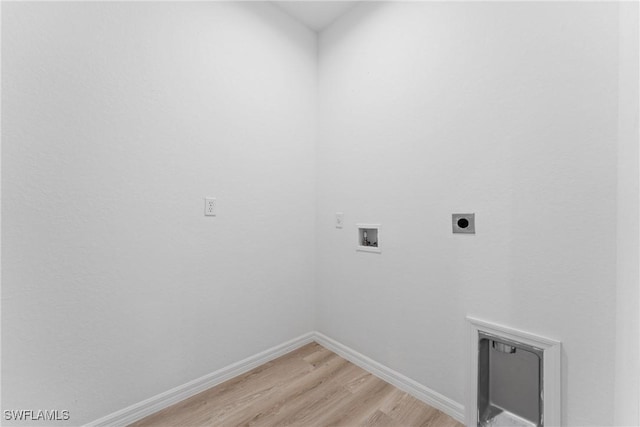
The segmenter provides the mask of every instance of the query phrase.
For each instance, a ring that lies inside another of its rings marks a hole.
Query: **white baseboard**
[[[219,384],[314,341],[349,361],[387,382],[408,393],[414,397],[464,423],[464,406],[397,372],[326,336],[318,332],[310,332],[221,369],[133,405],[84,425],[89,427],[125,426]]]
[[[314,332],[313,338],[316,342],[358,366],[387,382],[406,392],[421,401],[437,409],[438,409],[462,423],[465,423],[465,411],[463,405],[448,398],[409,378],[390,368],[385,366],[338,342],[318,332]]]
[[[313,334],[311,332],[271,348],[209,374],[130,406],[89,423],[84,427],[125,426],[210,388],[241,374],[314,341]]]

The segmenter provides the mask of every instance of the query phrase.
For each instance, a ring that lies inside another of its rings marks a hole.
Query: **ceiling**
[[[331,24],[340,16],[357,3],[357,1],[274,1],[273,3],[282,9],[291,16],[300,21],[305,25],[315,31],[319,31]]]

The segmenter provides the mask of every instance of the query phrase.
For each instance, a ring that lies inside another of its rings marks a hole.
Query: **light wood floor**
[[[443,413],[425,404],[340,357],[316,343],[311,343],[301,348],[132,424],[136,427],[151,426],[354,426],[424,426],[463,427],[460,423]]]

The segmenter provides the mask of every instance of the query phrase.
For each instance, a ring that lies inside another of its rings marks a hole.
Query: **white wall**
[[[638,225],[639,213],[639,184],[638,163],[639,149],[638,136],[640,112],[639,107],[639,39],[638,24],[640,15],[638,2],[626,2],[619,5],[620,26],[619,31],[618,131],[618,154],[617,273],[616,336],[616,366],[615,425],[640,425],[639,406],[640,401],[638,380],[640,375],[638,353],[640,331],[638,327],[639,303],[639,254],[638,250],[640,229]]]
[[[320,331],[456,401],[464,403],[465,315],[471,315],[563,341],[563,423],[569,425],[609,425],[613,423],[616,328],[616,264],[618,88],[618,6],[612,3],[556,3],[546,2],[432,3],[363,3],[321,34],[319,45],[320,140],[318,147],[318,205],[317,324]],[[382,255],[355,252],[355,222],[382,223]],[[453,235],[450,230],[453,212],[476,212],[477,235]],[[333,214],[342,210],[347,228],[333,228]]]
[[[314,167],[316,68],[316,36],[269,4],[227,3],[4,3],[2,7],[2,149],[3,220],[2,363],[3,409],[68,409],[73,425],[85,423],[182,384],[313,329],[312,300],[314,261]],[[204,196],[218,197],[219,214],[215,219],[204,216]]]

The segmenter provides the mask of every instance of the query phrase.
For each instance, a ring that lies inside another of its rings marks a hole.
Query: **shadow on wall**
[[[305,40],[295,37],[291,37],[294,31],[299,31],[300,27],[304,27],[309,33],[315,33],[297,21],[293,19],[285,12],[276,6],[268,2],[256,1],[244,2],[240,1],[234,3],[248,14],[254,15],[257,19],[264,23],[265,30],[270,31],[298,47],[299,51],[307,54],[309,53],[308,46]]]
[[[330,39],[328,35],[323,41],[323,49],[330,50],[335,44],[339,44],[343,42],[345,38],[349,37],[349,34],[377,14],[382,12],[389,4],[384,1],[362,1],[348,11],[327,28],[332,28]],[[320,37],[324,36],[325,32],[324,30],[320,32]]]

